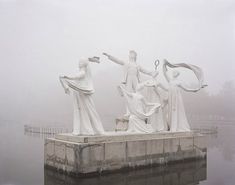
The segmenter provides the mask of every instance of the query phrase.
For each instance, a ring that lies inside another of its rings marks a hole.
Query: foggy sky
[[[122,78],[121,67],[108,61],[101,53],[106,52],[123,59],[128,59],[128,51],[132,49],[138,53],[138,63],[148,69],[153,69],[153,60],[166,58],[173,63],[186,62],[200,66],[204,69],[206,82],[209,86],[207,90],[211,93],[217,93],[225,81],[235,80],[235,2],[227,0],[128,0],[88,0],[84,1],[74,0],[0,0],[0,82],[1,86],[0,93],[0,100],[1,106],[0,119],[22,120],[26,122],[62,122],[71,122],[72,108],[70,97],[65,95],[58,81],[58,75],[76,75],[79,57],[101,56],[101,64],[97,65],[93,64],[92,69],[96,90],[95,101],[102,118],[114,119],[114,115],[120,115],[123,107],[123,101],[116,92],[116,87]],[[115,110],[109,109],[117,106]]]

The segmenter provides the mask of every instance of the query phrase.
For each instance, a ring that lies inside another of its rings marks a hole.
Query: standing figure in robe
[[[106,53],[103,53],[104,55],[108,57],[108,59],[118,64],[123,66],[124,73],[124,77],[122,82],[125,86],[125,89],[129,92],[136,92],[136,87],[139,82],[140,84],[140,73],[143,73],[148,75],[152,75],[152,72],[146,70],[136,63],[137,58],[137,54],[135,51],[131,50],[129,53],[129,61],[124,61],[116,58]],[[126,115],[125,113],[124,117],[129,117],[130,113],[128,109],[128,106],[126,106]]]
[[[73,125],[73,134],[76,135],[87,135],[104,134],[104,129],[102,123],[98,114],[96,110],[95,105],[92,98],[92,93],[93,95],[94,91],[91,73],[89,65],[90,62],[95,62],[99,63],[98,57],[95,57],[91,58],[81,58],[79,61],[79,72],[76,77],[68,77],[66,76],[60,77],[60,81],[64,89],[66,94],[72,93],[73,97],[74,114]]]
[[[147,88],[148,96],[146,97],[147,101],[161,104],[161,107],[159,107],[158,111],[149,117],[148,122],[148,123],[152,125],[152,126],[156,132],[167,131],[168,131],[167,119],[166,118],[164,115],[164,108],[165,108],[168,96],[168,90],[162,83],[161,84],[157,78],[159,73],[156,71],[155,75],[153,75],[151,79],[144,82],[143,83]],[[167,97],[166,95],[167,93]]]
[[[166,78],[169,83],[169,87],[168,106],[168,115],[170,130],[171,132],[182,131],[189,131],[191,130],[186,116],[184,105],[182,97],[180,90],[182,89],[189,92],[196,92],[198,91],[202,88],[207,86],[203,84],[203,74],[202,70],[198,67],[193,65],[183,63],[177,64],[172,64],[170,63],[166,60],[164,60],[163,70],[165,78]],[[171,79],[167,73],[167,66],[171,68],[183,67],[192,70],[196,76],[199,82],[198,87],[194,88],[192,88],[186,87],[186,84],[184,84],[176,78],[180,75],[180,72],[174,69],[172,75]]]
[[[143,96],[140,92],[143,88],[145,86],[141,85],[137,85],[135,93],[128,92],[125,88],[120,85],[119,87],[123,96],[125,97],[127,104],[128,107],[130,111],[130,114],[129,119],[128,128],[127,132],[134,133],[150,133],[154,132],[154,130],[151,125],[152,124],[147,124],[147,120],[153,113],[159,110],[157,109],[161,106],[160,105],[159,103],[147,103]]]

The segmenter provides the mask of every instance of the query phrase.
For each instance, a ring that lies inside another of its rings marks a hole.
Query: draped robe
[[[122,91],[127,103],[129,110],[130,110],[129,125],[127,132],[142,133],[149,133],[154,132],[154,129],[153,129],[151,124],[146,124],[148,119],[160,106],[159,102],[151,105],[146,105],[144,102],[144,97],[139,93],[130,93],[123,88],[122,87]]]
[[[87,65],[82,68],[79,73],[77,78],[69,79],[65,77],[60,77],[60,81],[62,85],[65,90],[65,92],[72,92],[73,98],[74,115],[73,124],[73,134],[76,135],[87,135],[104,134],[104,129],[102,123],[98,114],[96,110],[95,105],[93,101],[92,95],[94,92],[93,84],[92,82],[90,69],[88,63],[87,64]]]
[[[164,73],[166,76],[166,65],[170,67],[171,68],[176,68],[181,67],[186,68],[190,70],[194,73],[198,80],[198,83],[196,87],[190,88],[192,87],[187,87],[181,82],[176,79],[170,80],[169,81],[169,86],[168,113],[168,117],[170,129],[170,131],[174,132],[177,131],[190,131],[190,128],[186,115],[183,100],[180,90],[182,89],[189,92],[196,92],[208,85],[204,85],[204,77],[202,69],[194,65],[183,63],[176,64],[172,64],[167,61],[166,61],[163,67]]]

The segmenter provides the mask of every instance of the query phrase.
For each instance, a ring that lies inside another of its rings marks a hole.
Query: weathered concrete
[[[147,168],[141,169],[137,171],[125,171],[125,173],[114,173],[107,176],[99,176],[87,178],[78,178],[61,174],[49,169],[45,169],[44,173],[45,185],[53,185],[58,184],[63,185],[67,184],[72,185],[111,185],[109,184],[116,185],[144,185],[142,184],[151,185],[194,185],[199,184],[199,182],[207,179],[207,169],[206,158],[201,160],[193,161],[183,161],[180,163],[170,165],[160,166],[156,166],[151,168]]]
[[[69,173],[72,173],[78,175],[83,175],[91,173],[99,173],[108,171],[119,170],[125,168],[134,168],[142,166],[157,165],[189,159],[202,158],[206,157],[206,145],[204,136],[192,132],[188,133],[180,133],[146,134],[124,135],[117,135],[113,136],[109,135],[105,136],[73,136],[70,134],[61,134],[56,136],[56,138],[46,139],[45,144],[45,166],[49,167]]]
[[[196,135],[196,133],[190,132],[167,132],[143,134],[133,134],[125,132],[107,132],[106,135],[96,135],[92,136],[82,135],[74,135],[70,133],[58,134],[55,137],[55,139],[62,140],[79,143],[91,143],[110,142],[121,142],[130,141],[145,140],[149,140],[165,138],[180,137],[184,137],[188,136],[191,137]]]

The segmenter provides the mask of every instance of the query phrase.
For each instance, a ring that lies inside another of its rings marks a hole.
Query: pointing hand
[[[108,57],[111,56],[109,54],[105,53],[102,54]]]

